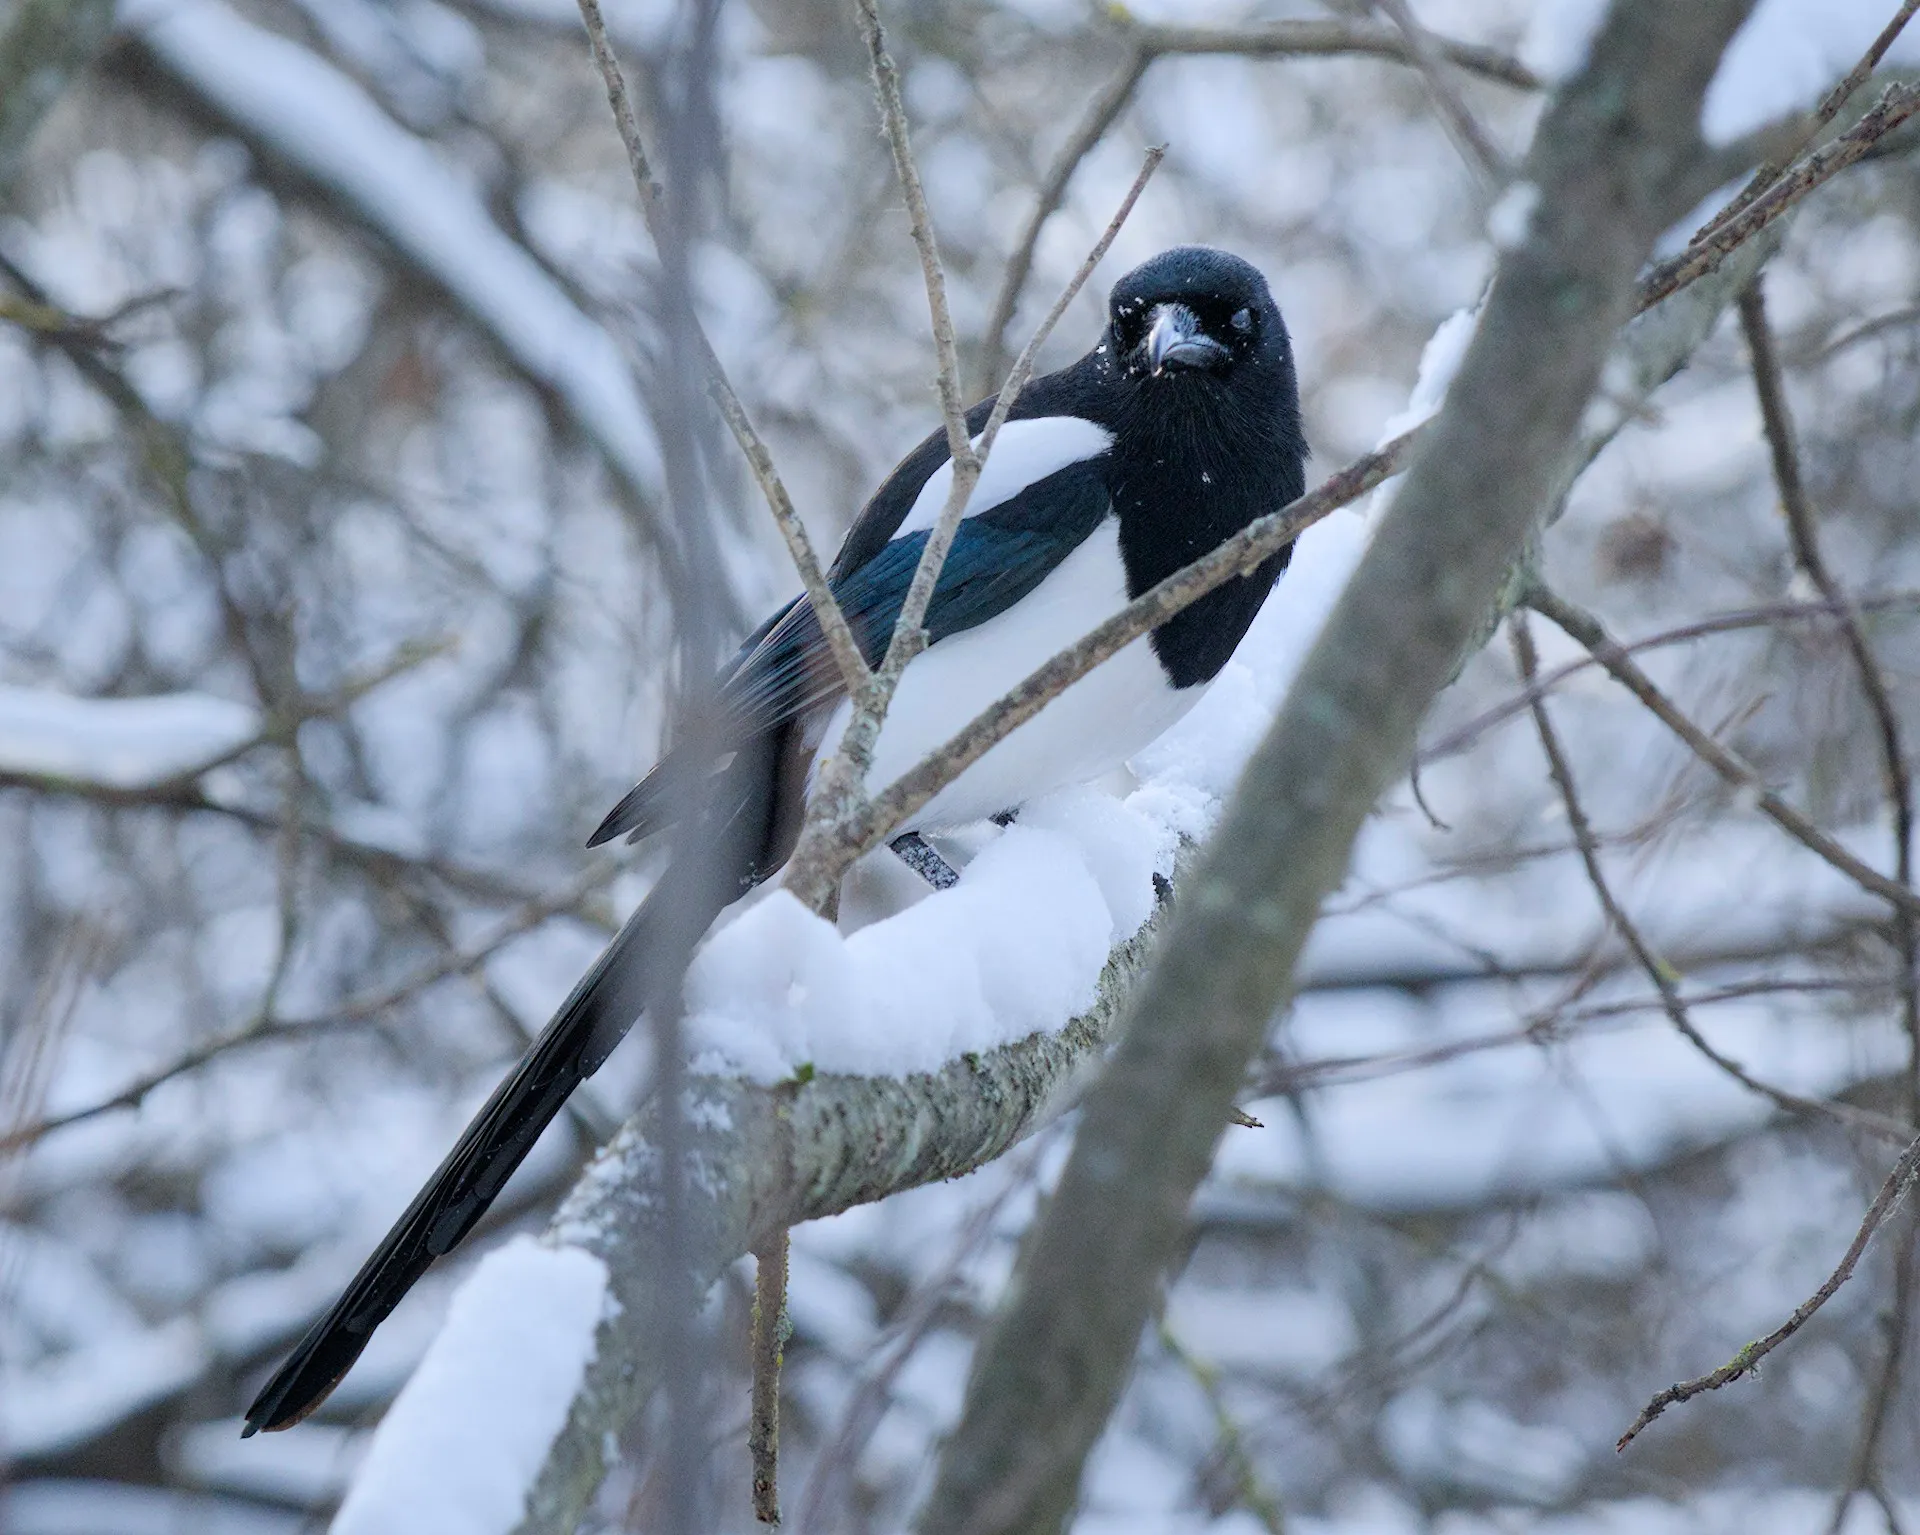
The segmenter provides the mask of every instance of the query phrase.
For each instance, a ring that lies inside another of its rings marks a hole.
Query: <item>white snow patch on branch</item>
[[[764,1084],[784,1080],[804,1066],[835,1073],[893,1075],[934,1070],[965,1052],[984,1051],[1063,1024],[1090,1005],[1111,946],[1135,932],[1151,910],[1153,873],[1169,869],[1173,840],[1165,829],[1112,797],[1088,789],[1051,797],[1031,807],[968,864],[959,883],[847,936],[780,889],[750,907],[709,939],[688,974],[689,1036],[704,1065],[734,1070]]]
[[[262,724],[258,711],[246,705],[200,693],[180,693],[137,698],[85,699],[49,690],[0,686],[0,771],[57,776],[121,788],[135,788],[165,781],[219,758],[257,736]]]
[[[453,1298],[447,1324],[383,1420],[363,1466],[331,1528],[334,1535],[504,1535],[521,1523],[527,1494],[566,1418],[595,1349],[597,1330],[610,1304],[607,1269],[600,1259],[576,1247],[550,1247],[523,1235],[489,1254]]]

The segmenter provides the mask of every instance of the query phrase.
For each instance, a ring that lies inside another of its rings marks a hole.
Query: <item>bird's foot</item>
[[[957,884],[959,876],[956,870],[916,832],[908,832],[895,839],[889,844],[892,851],[936,890],[945,890]]]

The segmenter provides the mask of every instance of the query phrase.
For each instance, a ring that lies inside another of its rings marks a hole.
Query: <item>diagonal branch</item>
[[[1904,0],[1896,12],[1850,72],[1827,93],[1797,138],[1760,166],[1740,192],[1695,235],[1696,242],[1748,208],[1784,175],[1787,168],[1837,115],[1858,88],[1866,82],[1920,7],[1920,0]]]
[[[1086,1456],[1108,1420],[1245,1071],[1289,989],[1295,962],[1376,798],[1409,760],[1420,720],[1493,605],[1578,446],[1579,428],[1617,334],[1635,309],[1635,274],[1676,207],[1700,148],[1696,122],[1711,74],[1752,0],[1701,0],[1679,9],[1658,0],[1616,0],[1581,70],[1548,107],[1524,173],[1541,191],[1526,238],[1503,255],[1473,342],[1411,470],[1242,779],[1176,908],[1171,930],[1132,1005],[1120,1045],[1087,1097],[1075,1146],[1053,1197],[1029,1234],[1005,1306],[976,1355],[959,1426],[948,1440],[920,1528],[924,1535],[1055,1530],[1072,1511]]]
[[[1547,710],[1544,698],[1534,691],[1538,670],[1537,654],[1523,611],[1510,619],[1510,638],[1521,679],[1529,690],[1529,704],[1551,778],[1561,798],[1586,876],[1606,919],[1653,986],[1670,1024],[1707,1060],[1746,1089],[1791,1112],[1825,1118],[1888,1136],[1902,1145],[1912,1133],[1908,1127],[1883,1116],[1800,1096],[1759,1080],[1707,1040],[1692,1021],[1675,968],[1655,952],[1612,889],[1599,857],[1599,844],[1579,795],[1572,769]]]
[[[1851,1278],[1858,1262],[1878,1228],[1893,1214],[1920,1177],[1920,1138],[1907,1146],[1884,1182],[1841,1261],[1819,1288],[1779,1327],[1764,1337],[1747,1344],[1726,1364],[1707,1374],[1666,1388],[1655,1395],[1615,1445],[1620,1452],[1669,1407],[1728,1384],[1756,1371],[1759,1362],[1794,1334]]]
[[[872,674],[829,585],[815,551],[768,450],[733,387],[696,314],[689,316],[689,330],[707,379],[707,389],[747,461],[781,533],[848,691],[858,695]],[[645,222],[657,248],[663,246],[666,214],[664,189],[654,177],[617,57],[608,36],[598,0],[577,0],[593,56],[605,84],[611,110],[628,159]]]
[[[1865,889],[1901,910],[1920,911],[1920,895],[1856,857],[1767,787],[1753,767],[1724,746],[1674,704],[1608,632],[1596,616],[1547,588],[1536,579],[1524,594],[1524,602],[1588,650],[1613,679],[1625,687],[1733,790],[1750,798],[1754,806],[1791,837]]]

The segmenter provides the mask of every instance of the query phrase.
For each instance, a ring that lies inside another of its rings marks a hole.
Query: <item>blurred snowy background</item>
[[[672,682],[676,569],[650,412],[653,260],[572,0],[139,0],[0,183],[0,1300],[0,1529],[24,1535],[285,1532],[320,1526],[473,1253],[429,1277],[313,1422],[242,1444],[236,1416],[267,1368],[355,1267],[642,885],[640,861],[583,852],[583,836],[654,755]],[[1672,1411],[1623,1457],[1612,1445],[1653,1390],[1715,1366],[1789,1314],[1837,1262],[1898,1147],[1831,1114],[1782,1112],[1688,1044],[1601,915],[1526,710],[1482,720],[1519,690],[1504,638],[1471,662],[1430,723],[1424,813],[1404,790],[1381,806],[1246,1101],[1267,1127],[1233,1131],[1195,1213],[1192,1253],[1092,1469],[1082,1532],[1870,1531],[1920,1528],[1913,1220],[1897,1216],[1849,1286],[1754,1379]],[[1365,0],[1105,6],[1075,0],[907,0],[888,8],[963,336],[982,379],[989,317],[1042,186],[1072,167],[1004,339],[1017,349],[1157,141],[1170,157],[1044,361],[1088,345],[1113,276],[1172,242],[1227,245],[1266,269],[1293,330],[1320,475],[1371,447],[1406,402],[1426,340],[1490,275],[1489,200],[1416,71],[1381,57],[1265,57],[1261,24],[1300,16],[1390,28]],[[830,546],[875,480],[935,422],[923,296],[851,20],[837,0],[733,0],[722,29],[725,208],[697,269],[706,324],[820,541]],[[1741,334],[1731,317],[1583,479],[1542,550],[1546,575],[1629,640],[1749,614],[1641,656],[1657,680],[1815,821],[1879,869],[1895,868],[1879,732],[1851,655],[1789,547]],[[1888,910],[1764,820],[1592,667],[1549,695],[1611,881],[1716,1049],[1784,1092],[1911,1120],[1917,1047]],[[785,1444],[788,1525],[810,1533],[899,1529],[958,1404],[970,1344],[1063,1144],[1057,1130],[981,1174],[796,1232]],[[1767,279],[1823,553],[1861,616],[1907,738],[1920,732],[1920,188],[1908,139],[1809,203]],[[1861,54],[1892,0],[1764,1],[1709,106],[1726,132],[1808,105]],[[1516,157],[1539,109],[1525,65],[1549,66],[1584,4],[1422,0],[1420,22],[1490,55],[1447,76],[1493,145]],[[481,1235],[536,1228],[623,1104],[611,1081],[550,1134]],[[736,635],[793,581],[744,475],[718,514]],[[745,1527],[745,1269],[718,1301],[734,1374],[713,1383],[728,1527]],[[666,5],[605,0],[644,110],[666,45]],[[1250,665],[1207,711],[1206,730],[1251,735],[1278,671]],[[653,1484],[639,1433],[599,1527],[645,1530]],[[1059,159],[1101,99],[1118,108],[1084,159]],[[1581,653],[1536,620],[1546,673]],[[1269,611],[1314,600],[1307,561]]]

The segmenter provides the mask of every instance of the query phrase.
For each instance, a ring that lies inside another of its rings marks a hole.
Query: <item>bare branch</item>
[[[1850,72],[1830,90],[1796,136],[1784,144],[1758,168],[1743,189],[1694,236],[1696,243],[1748,208],[1761,195],[1781,179],[1790,163],[1812,143],[1822,128],[1831,123],[1858,88],[1866,82],[1920,6],[1920,0],[1905,0]]]
[[[1031,271],[1037,245],[1044,227],[1063,202],[1067,187],[1082,161],[1098,145],[1129,102],[1155,55],[1146,48],[1138,45],[1131,50],[1119,71],[1091,102],[1076,127],[1051,164],[1037,194],[1035,204],[1005,271],[983,334],[979,387],[988,389],[1007,364],[1005,336]]]
[[[1838,1266],[1812,1295],[1779,1327],[1761,1339],[1748,1343],[1726,1364],[1705,1375],[1670,1386],[1655,1395],[1616,1444],[1620,1452],[1669,1407],[1731,1383],[1753,1372],[1761,1360],[1796,1333],[1851,1277],[1874,1234],[1899,1205],[1920,1177],[1920,1138],[1907,1147],[1884,1182]]]
[[[1711,636],[1815,618],[1840,616],[1843,609],[1824,599],[1810,602],[1782,602],[1713,615],[1621,644],[1629,655],[1663,648]],[[1422,750],[1418,760],[1423,767],[1458,754],[1491,729],[1527,711],[1536,700],[1546,697],[1563,682],[1601,663],[1589,653],[1545,672],[1514,696],[1478,714]],[[1899,591],[1857,598],[1847,605],[1863,613],[1920,609],[1920,591]]]
[[[1482,192],[1496,191],[1509,175],[1508,167],[1445,73],[1445,61],[1437,40],[1413,14],[1406,0],[1373,0],[1387,14],[1404,39],[1446,131],[1481,184]]]
[[[1659,300],[1686,282],[1714,269],[1731,250],[1760,231],[1817,187],[1862,158],[1879,141],[1920,109],[1920,86],[1893,85],[1850,131],[1801,163],[1738,213],[1712,222],[1683,252],[1655,266],[1640,282],[1642,306]]]
[[[1617,898],[1600,862],[1598,841],[1580,798],[1573,772],[1548,713],[1544,698],[1532,694],[1529,705],[1552,780],[1560,796],[1585,873],[1606,918],[1654,988],[1671,1024],[1699,1053],[1730,1078],[1783,1109],[1873,1131],[1903,1144],[1912,1132],[1909,1127],[1881,1116],[1795,1094],[1761,1081],[1713,1045],[1693,1023],[1681,991],[1678,971],[1655,951]],[[1524,613],[1516,613],[1509,621],[1510,638],[1520,676],[1531,692],[1537,680],[1537,656]]]
[[[1920,895],[1861,861],[1765,786],[1756,770],[1722,745],[1678,708],[1610,635],[1594,615],[1535,581],[1524,594],[1524,602],[1589,650],[1602,667],[1675,733],[1706,765],[1796,841],[1867,890],[1900,909],[1920,911]]]
[[[1890,814],[1895,879],[1909,888],[1913,883],[1914,811],[1910,783],[1911,773],[1890,688],[1853,605],[1825,562],[1800,465],[1779,357],[1767,316],[1762,284],[1758,278],[1739,297],[1739,315],[1748,345],[1773,467],[1797,565],[1834,611],[1877,731],[1882,782]],[[1894,911],[1895,944],[1901,963],[1903,1024],[1910,1044],[1906,1110],[1910,1121],[1920,1125],[1920,928],[1912,910],[1903,906]],[[1914,0],[1897,20],[1902,24],[1920,2]]]
[[[530,902],[478,943],[463,951],[449,950],[439,961],[418,970],[394,984],[350,1000],[328,1013],[289,1017],[274,1015],[271,985],[260,1007],[248,1021],[195,1047],[162,1066],[141,1075],[116,1092],[94,1103],[9,1130],[0,1140],[0,1154],[28,1145],[57,1131],[118,1110],[138,1108],[154,1090],[240,1049],[258,1043],[300,1041],[322,1032],[364,1025],[373,1021],[442,980],[475,972],[509,943],[559,915],[576,910],[583,900],[618,876],[618,865],[602,864],[558,890]]]
[[[784,1226],[754,1250],[756,1267],[751,1344],[753,1390],[749,1434],[752,1504],[757,1521],[775,1526],[781,1522],[778,1482],[779,1394],[784,1347],[791,1330],[787,1307],[788,1268],[790,1237]]]
[[[846,620],[827,583],[823,568],[766,446],[733,387],[696,314],[688,316],[689,329],[706,375],[708,392],[745,457],[781,533],[848,691],[858,696],[872,674]],[[610,108],[623,144],[648,230],[658,248],[664,239],[665,191],[654,177],[620,67],[597,0],[577,0],[593,56],[605,83]]]

